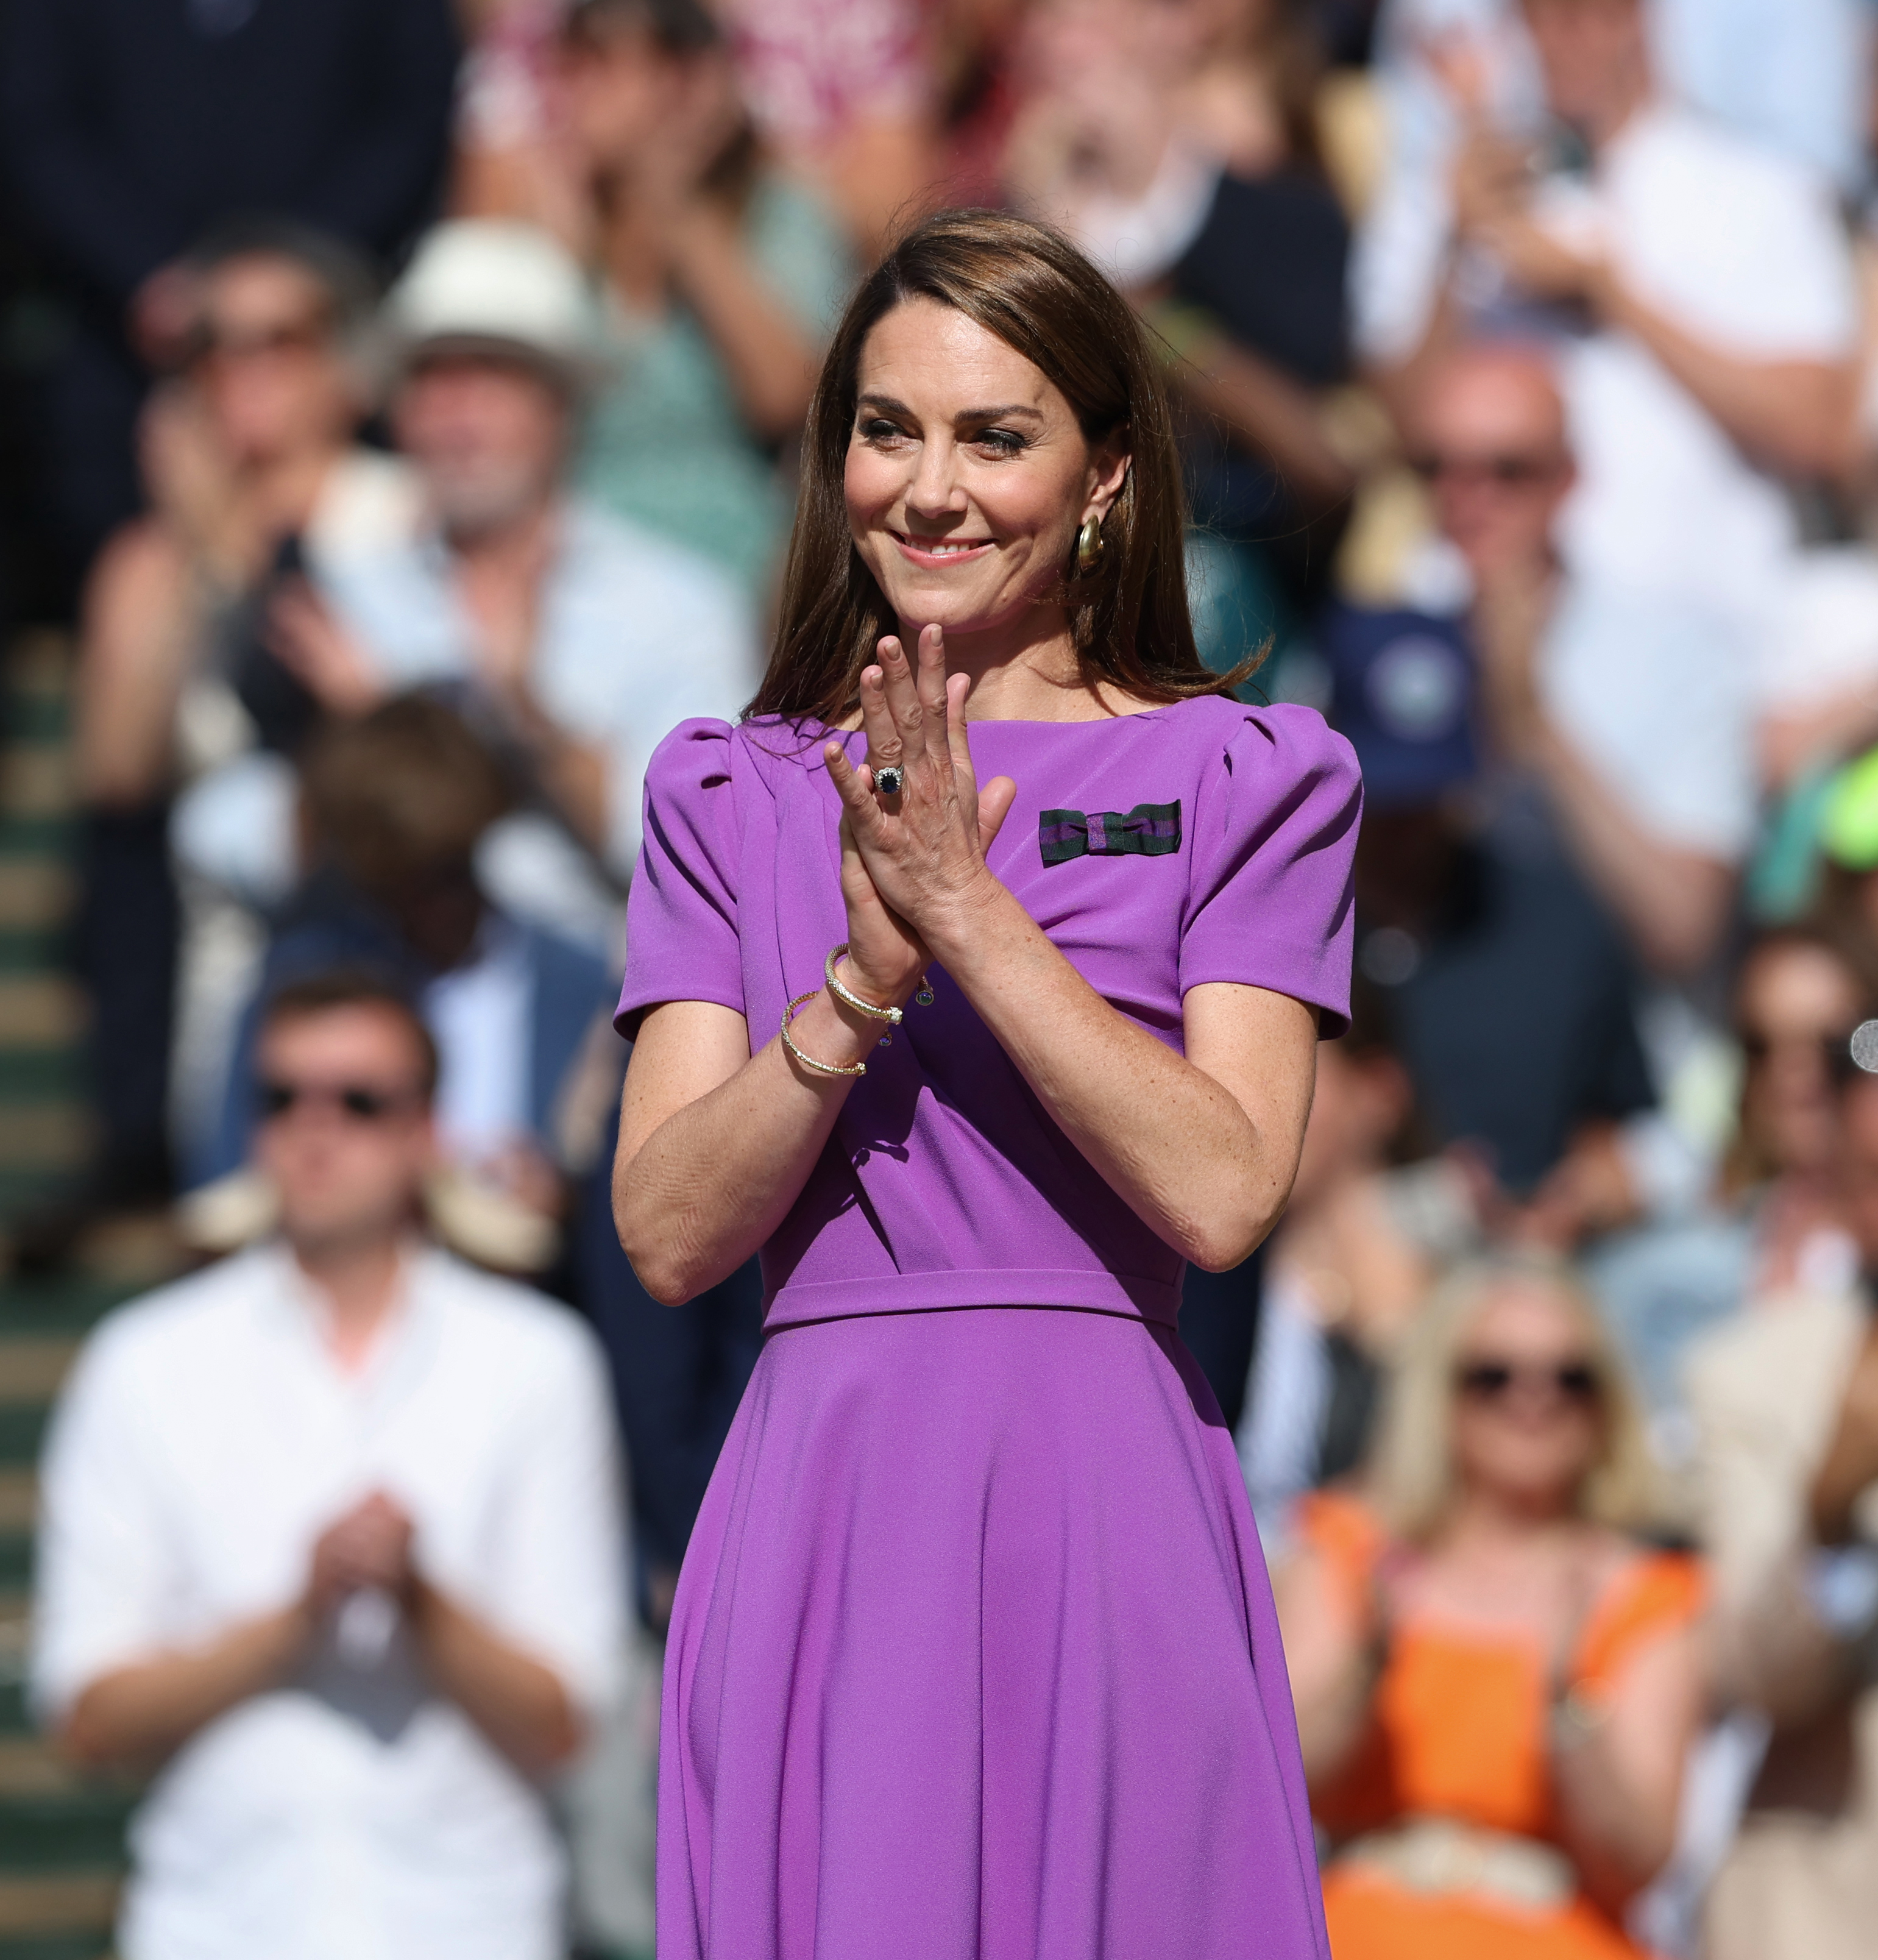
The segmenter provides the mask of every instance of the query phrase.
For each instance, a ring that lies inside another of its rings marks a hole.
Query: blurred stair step
[[[0,1960],[112,1960],[110,1939],[94,1932],[10,1938],[0,1934]]]
[[[37,1504],[37,1478],[33,1472],[15,1467],[0,1469],[0,1534],[32,1530],[35,1522]]]
[[[108,1944],[121,1885],[121,1876],[115,1871],[52,1873],[37,1877],[0,1877],[0,1940],[91,1935],[97,1939],[99,1952]]]
[[[82,1790],[70,1797],[8,1799],[0,1813],[0,1886],[11,1879],[63,1873],[95,1873],[102,1869],[120,1869],[125,1860],[125,1830],[132,1806],[121,1794]]]

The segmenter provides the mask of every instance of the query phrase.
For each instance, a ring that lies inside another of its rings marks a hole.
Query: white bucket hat
[[[577,262],[551,234],[524,222],[467,218],[446,222],[429,232],[386,301],[386,319],[404,363],[443,343],[518,352],[545,364],[577,392],[589,390],[605,380],[609,366],[589,286]]]

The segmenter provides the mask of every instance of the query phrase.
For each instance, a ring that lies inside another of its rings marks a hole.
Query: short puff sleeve
[[[1236,982],[1287,994],[1320,1010],[1322,1036],[1331,1039],[1347,1029],[1354,929],[1352,867],[1362,806],[1360,773],[1351,746],[1309,708],[1285,705],[1247,711],[1227,740],[1219,762],[1202,778],[1193,827],[1191,885],[1179,953],[1181,993],[1207,982]]]
[[[732,775],[733,731],[723,721],[700,718],[682,721],[658,745],[646,772],[641,848],[628,898],[628,959],[615,1024],[622,1036],[632,1039],[647,1008],[673,1001],[699,1001],[745,1011],[736,897],[739,827]]]

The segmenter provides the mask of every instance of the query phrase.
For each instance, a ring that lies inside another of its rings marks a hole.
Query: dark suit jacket
[[[291,216],[384,253],[410,237],[434,211],[446,159],[458,43],[449,0],[7,0],[0,8],[0,148],[19,212],[87,293],[118,311],[142,281],[228,213],[264,212]]]

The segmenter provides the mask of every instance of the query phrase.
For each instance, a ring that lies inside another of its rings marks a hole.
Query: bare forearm
[[[1606,319],[1635,335],[1740,445],[1781,470],[1798,475],[1833,475],[1850,468],[1856,457],[1855,377],[1850,364],[1815,361],[1763,361],[1738,359],[1690,335],[1613,280],[1606,279],[1596,296]]]
[[[207,1725],[243,1701],[277,1687],[293,1671],[308,1637],[309,1621],[304,1607],[297,1606],[243,1624],[202,1648],[160,1656],[108,1673],[84,1689],[60,1729],[60,1744],[75,1759],[90,1768],[141,1768],[159,1762]]]
[[[1675,1807],[1653,1799],[1632,1787],[1600,1734],[1554,1755],[1552,1777],[1562,1836],[1591,1895],[1609,1908],[1618,1911],[1660,1870],[1674,1847]]]
[[[621,1146],[614,1176],[614,1214],[621,1242],[641,1282],[656,1299],[675,1305],[693,1297],[734,1271],[766,1242],[794,1203],[830,1135],[854,1078],[815,1074],[791,1061],[775,1037],[710,1092],[678,1109],[632,1149],[641,1100],[656,1093],[658,1053],[643,1036],[624,1091]],[[803,1053],[840,1068],[863,1061],[879,1039],[879,1028],[860,1026],[823,992],[806,1005],[792,1026],[792,1037]]]
[[[1597,774],[1564,737],[1547,727],[1537,737],[1535,754],[1575,855],[1587,878],[1625,927],[1648,966],[1668,975],[1683,975],[1698,966],[1711,953],[1724,924],[1733,881],[1727,866],[1700,853],[1660,842],[1643,829]]]
[[[421,1580],[413,1586],[410,1605],[411,1621],[431,1678],[439,1690],[461,1707],[494,1746],[528,1775],[540,1775],[564,1763],[579,1745],[583,1735],[580,1720],[560,1678],[547,1666],[509,1645],[472,1614]]]
[[[1040,1100],[1102,1178],[1151,1228],[1196,1265],[1221,1271],[1247,1257],[1282,1211],[1295,1166],[1289,1140],[1263,1135],[1227,1088],[1117,1011],[1092,989],[1003,886],[988,880],[977,902],[929,943]]]
[[[724,359],[744,415],[761,436],[778,441],[795,432],[806,415],[816,371],[815,354],[794,319],[756,271],[729,216],[706,204],[689,210],[673,236],[672,264],[675,277]]]

